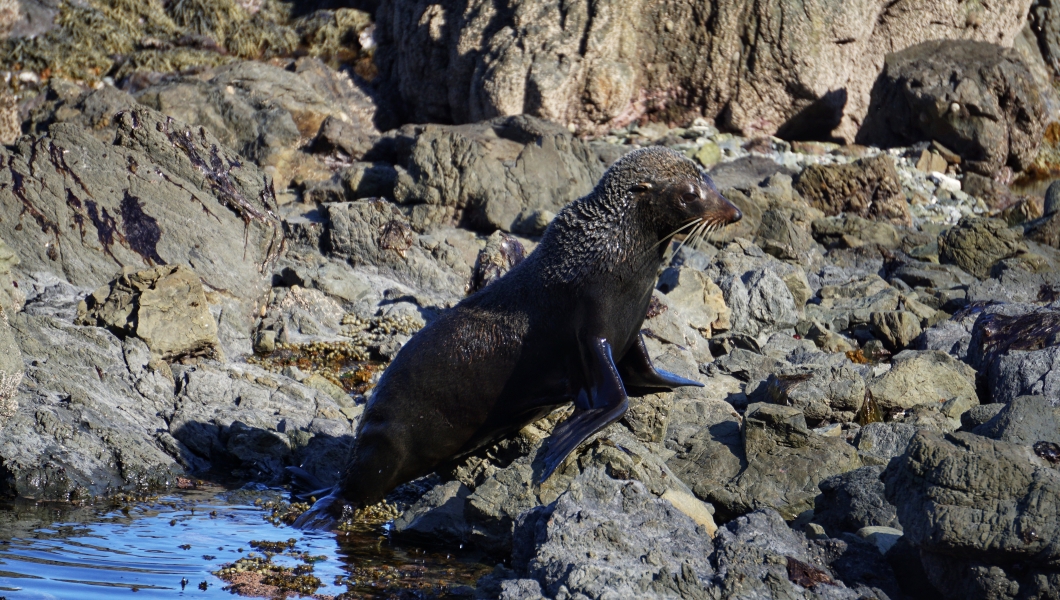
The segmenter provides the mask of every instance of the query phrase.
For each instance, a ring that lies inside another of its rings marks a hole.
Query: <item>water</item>
[[[275,526],[265,521],[266,512],[252,503],[255,494],[231,493],[215,485],[198,490],[178,493],[150,502],[119,507],[75,507],[53,504],[44,507],[23,502],[0,505],[0,598],[112,600],[117,597],[142,598],[236,598],[212,572],[249,555],[263,556],[251,547],[250,540],[281,542],[294,538],[294,552],[328,557],[312,563],[313,573],[323,583],[315,594],[328,596],[350,591],[354,597],[386,597],[401,589],[426,590],[445,598],[446,590],[473,583],[490,568],[474,561],[471,555],[455,556],[442,550],[430,550],[394,543],[378,528],[350,534],[300,531],[286,526]],[[271,562],[290,567],[307,564],[298,557],[277,553]]]

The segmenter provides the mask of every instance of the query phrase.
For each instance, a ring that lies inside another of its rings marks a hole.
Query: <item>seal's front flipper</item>
[[[299,529],[330,530],[336,528],[343,509],[344,503],[341,493],[340,488],[337,486],[330,489],[328,494],[318,499],[309,510],[298,517],[292,525]]]
[[[703,387],[702,383],[681,377],[673,373],[656,368],[652,362],[647,352],[642,335],[638,334],[636,343],[630,349],[618,364],[618,370],[626,387],[631,388],[658,388],[671,389],[684,386],[692,386]]]
[[[628,398],[621,378],[612,358],[611,345],[603,338],[594,341],[590,349],[590,372],[592,388],[587,392],[582,390],[575,401],[576,409],[568,419],[556,427],[548,442],[548,447],[543,456],[543,469],[537,480],[539,484],[545,481],[566,458],[574,450],[588,437],[619,419],[628,408]]]

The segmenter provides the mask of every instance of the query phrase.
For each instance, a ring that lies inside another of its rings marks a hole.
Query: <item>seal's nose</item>
[[[743,215],[741,211],[737,207],[733,206],[733,215],[731,218],[730,223],[734,223],[740,221]]]

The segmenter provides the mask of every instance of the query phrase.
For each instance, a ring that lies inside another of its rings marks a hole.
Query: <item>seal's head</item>
[[[693,238],[709,233],[743,218],[741,211],[719,193],[712,180],[689,159],[673,150],[661,147],[652,147],[630,153],[612,167],[612,171],[623,173],[622,181],[609,182],[626,188],[625,198],[629,210],[640,212],[644,223],[651,223],[653,232],[660,239],[668,239],[675,236]]]

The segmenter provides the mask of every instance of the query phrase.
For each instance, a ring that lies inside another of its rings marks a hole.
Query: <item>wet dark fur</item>
[[[637,150],[613,164],[590,194],[568,205],[557,215],[534,252],[500,279],[459,303],[412,337],[384,373],[361,419],[347,469],[341,483],[341,496],[352,505],[372,505],[399,484],[431,472],[441,465],[485,446],[543,416],[591,386],[586,345],[591,338],[605,338],[610,344],[617,364],[636,342],[663,257],[675,230],[698,218],[716,227],[739,219],[740,212],[721,196],[690,160],[663,147]]]

